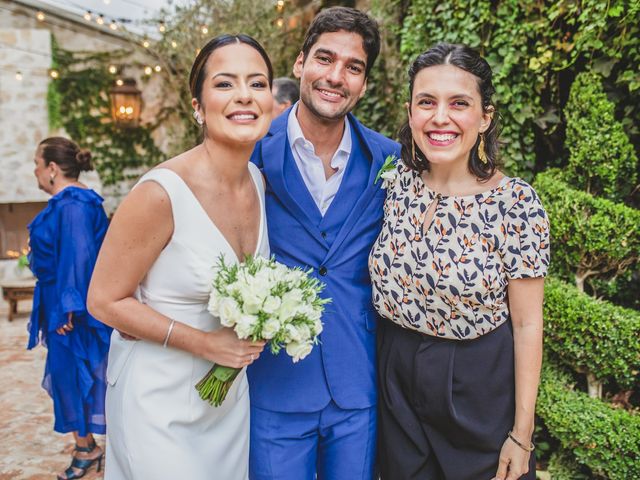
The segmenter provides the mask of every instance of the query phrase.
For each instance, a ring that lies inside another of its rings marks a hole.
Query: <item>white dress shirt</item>
[[[288,138],[295,162],[306,186],[323,216],[331,204],[341,184],[352,147],[351,129],[346,116],[344,132],[340,143],[331,161],[331,167],[338,170],[326,180],[322,160],[316,155],[313,144],[305,138],[296,116],[297,105],[289,112],[287,130]]]

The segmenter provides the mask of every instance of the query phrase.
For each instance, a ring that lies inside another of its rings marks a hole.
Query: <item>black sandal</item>
[[[74,456],[70,465],[64,473],[64,477],[58,475],[57,480],[69,480],[81,478],[86,475],[87,471],[92,467],[94,463],[97,463],[97,467],[96,471],[100,473],[102,466],[102,461],[104,457],[104,452],[94,459],[79,459]],[[85,453],[90,453],[94,451],[96,447],[95,440],[94,443],[88,447],[81,447],[76,444],[74,451]]]

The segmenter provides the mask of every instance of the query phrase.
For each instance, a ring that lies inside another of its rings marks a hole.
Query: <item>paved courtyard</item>
[[[48,395],[40,386],[44,368],[46,349],[40,346],[30,351],[26,351],[27,335],[26,329],[29,317],[30,301],[21,302],[18,308],[19,313],[11,323],[7,319],[8,305],[0,299],[0,480],[18,479],[39,480],[52,480],[57,472],[62,472],[68,465],[74,442],[72,434],[62,435],[53,431],[53,421],[52,404]],[[84,478],[89,480],[102,479],[102,473],[96,474],[94,465],[91,470]],[[104,437],[97,437],[98,443],[104,447]]]

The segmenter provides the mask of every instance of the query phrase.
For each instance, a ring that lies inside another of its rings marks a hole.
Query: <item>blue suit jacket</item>
[[[368,255],[381,227],[385,192],[374,180],[388,154],[399,156],[399,145],[383,136],[364,127],[352,115],[348,116],[352,131],[352,150],[339,191],[323,217],[306,187],[293,157],[287,136],[288,110],[274,120],[268,134],[255,148],[251,159],[264,173],[266,180],[266,210],[271,251],[278,261],[287,265],[313,269],[313,275],[326,284],[323,296],[332,298],[323,315],[324,330],[320,336],[321,343],[315,347],[310,355],[296,364],[283,352],[276,356],[267,351],[248,369],[252,405],[263,409],[282,412],[308,412],[321,410],[333,399],[338,406],[345,409],[367,408],[376,404],[375,337],[377,316],[371,303],[371,287],[368,269]]]

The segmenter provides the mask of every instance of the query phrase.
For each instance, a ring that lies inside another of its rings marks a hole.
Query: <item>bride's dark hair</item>
[[[206,63],[210,55],[217,49],[231,44],[238,43],[245,44],[255,49],[261,56],[265,62],[268,70],[268,75],[269,87],[272,87],[273,75],[273,68],[267,53],[259,42],[249,35],[243,34],[222,34],[210,40],[199,52],[194,62],[190,73],[189,82],[190,90],[192,98],[196,98],[199,104],[201,101],[201,96],[203,84],[206,76]]]

